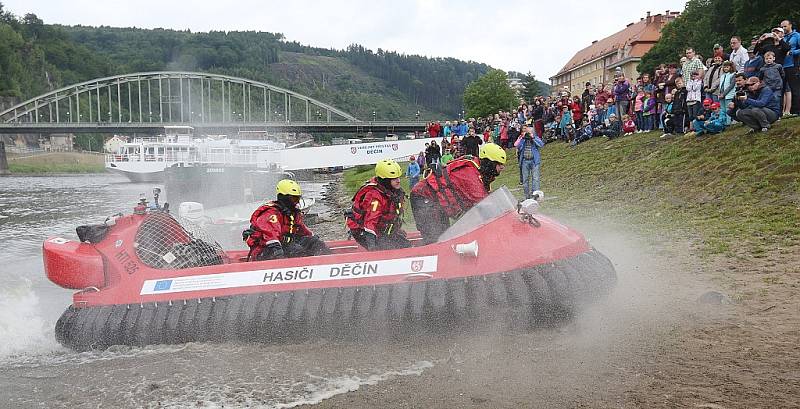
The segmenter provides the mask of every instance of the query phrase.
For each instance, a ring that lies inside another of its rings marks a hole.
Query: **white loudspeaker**
[[[476,240],[469,243],[463,244],[457,244],[453,246],[453,250],[458,254],[467,256],[476,257],[478,256],[478,244]]]

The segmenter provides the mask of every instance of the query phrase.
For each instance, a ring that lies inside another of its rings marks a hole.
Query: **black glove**
[[[306,255],[306,250],[303,245],[295,241],[291,241],[285,245],[285,252],[286,256],[291,257],[295,257],[302,256]]]
[[[376,242],[377,238],[375,234],[365,231],[363,233],[363,243],[366,249],[368,250],[372,250],[376,248],[377,246]]]
[[[285,258],[283,247],[278,242],[274,242],[269,244],[262,250],[261,255],[257,258],[260,260],[267,260]]]

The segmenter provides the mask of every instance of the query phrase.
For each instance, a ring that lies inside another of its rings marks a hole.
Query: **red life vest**
[[[394,196],[377,182],[376,178],[372,178],[357,191],[353,198],[352,212],[348,213],[346,225],[351,230],[363,229],[378,236],[389,235],[399,230],[402,222],[404,195],[401,190]]]
[[[251,226],[243,235],[249,247],[261,247],[265,246],[271,242],[278,242],[282,244],[288,244],[295,235],[301,236],[310,235],[310,231],[304,225],[302,219],[302,213],[296,210],[287,212],[278,204],[274,202],[268,202],[256,209],[251,216],[250,221]],[[269,218],[260,220],[265,214],[269,214]]]
[[[466,156],[450,162],[440,171],[430,173],[412,189],[412,193],[438,202],[442,208],[449,217],[457,217],[487,196],[489,196],[481,178],[479,163],[472,156]]]

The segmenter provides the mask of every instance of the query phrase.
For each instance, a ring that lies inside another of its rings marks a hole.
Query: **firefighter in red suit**
[[[382,160],[377,163],[375,169],[375,176],[362,186],[354,196],[352,210],[348,212],[346,224],[355,240],[362,246],[368,250],[384,250],[410,247],[411,245],[401,227],[404,207],[405,193],[400,186],[400,177],[404,174],[399,164],[393,160]]]
[[[313,234],[303,223],[302,214],[297,206],[302,194],[299,184],[293,180],[285,179],[278,182],[276,188],[278,200],[269,202],[259,207],[252,215],[250,221],[251,227],[243,232],[243,237],[250,248],[248,255],[248,261],[258,261],[284,258],[310,256],[330,253],[325,243]]]
[[[499,146],[493,143],[483,144],[480,150],[478,159],[470,156],[465,156],[449,162],[445,167],[431,173],[412,188],[410,200],[416,224],[423,238],[425,244],[433,243],[449,226],[449,219],[458,217],[488,195],[490,185],[504,168],[506,161],[505,151]]]

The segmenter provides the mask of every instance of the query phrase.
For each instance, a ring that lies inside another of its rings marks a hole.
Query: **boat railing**
[[[165,153],[152,154],[130,153],[132,154],[119,153],[109,154],[105,155],[105,163],[131,162],[182,162],[223,164],[240,165],[252,165],[257,163],[262,160],[262,155],[266,152],[270,152],[263,150],[244,150],[242,151],[203,151],[175,152],[169,151]]]
[[[130,162],[198,162],[198,155],[193,152],[171,152],[164,154],[141,154],[137,153],[131,154],[124,154],[118,153],[105,155],[105,163]]]

